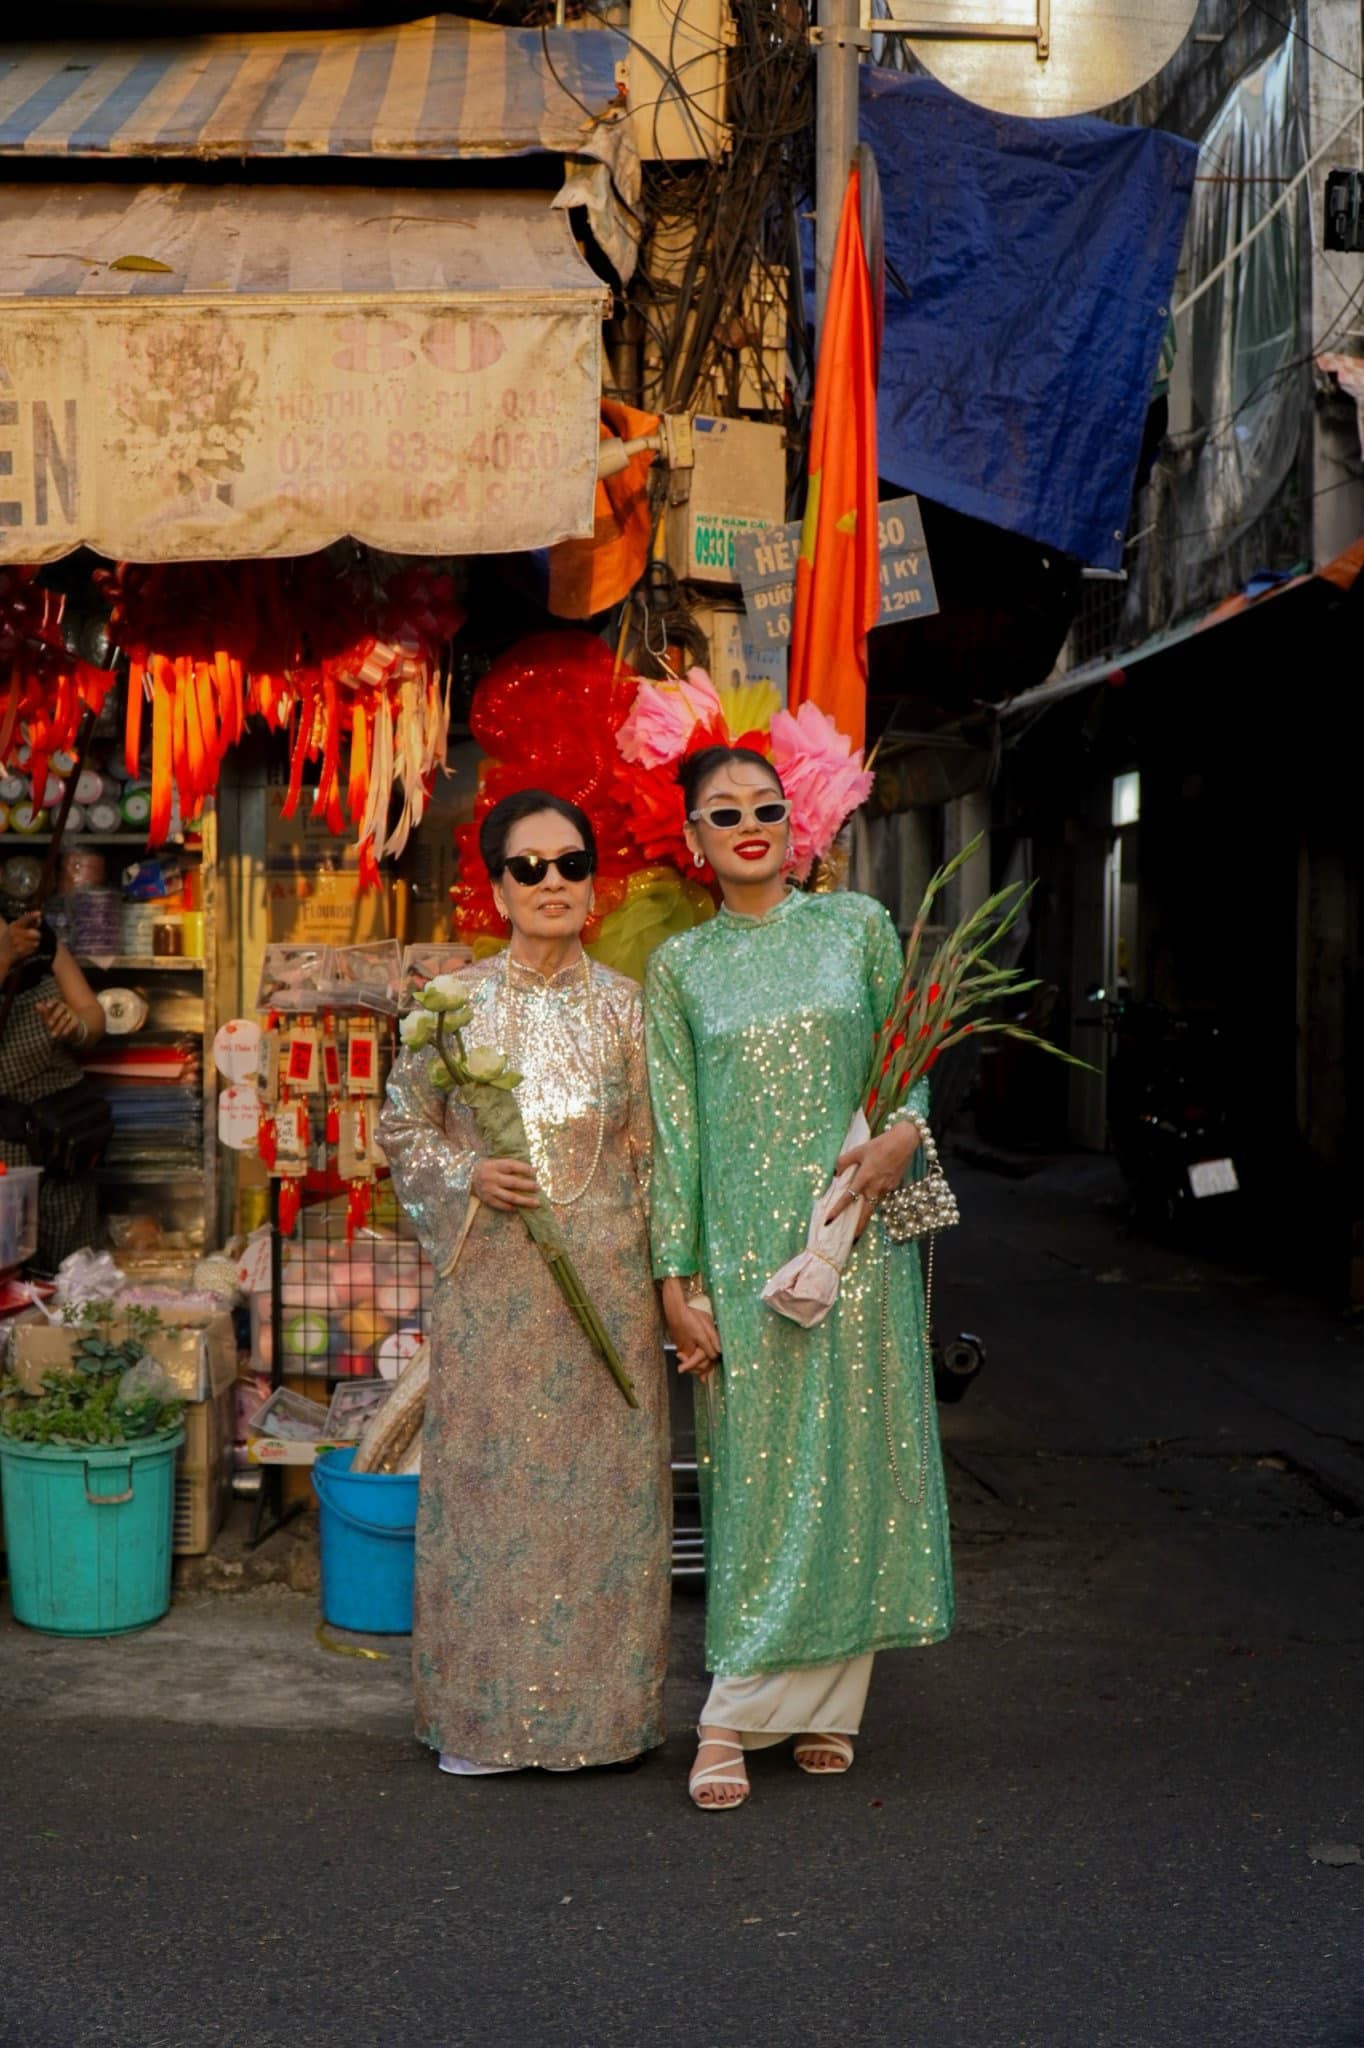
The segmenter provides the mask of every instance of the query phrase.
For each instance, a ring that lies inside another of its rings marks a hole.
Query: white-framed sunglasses
[[[734,802],[717,801],[689,812],[690,822],[703,821],[716,830],[732,830],[748,820],[758,825],[775,826],[785,822],[789,817],[791,806],[789,800],[775,797],[761,799],[749,811]]]

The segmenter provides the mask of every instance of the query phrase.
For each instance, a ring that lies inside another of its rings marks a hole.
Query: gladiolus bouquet
[[[490,1156],[530,1162],[530,1150],[519,1105],[513,1092],[522,1078],[495,1047],[479,1046],[466,1050],[463,1036],[473,1012],[457,975],[435,977],[415,998],[420,1006],[403,1018],[399,1032],[406,1047],[415,1050],[434,1044],[435,1054],[428,1073],[432,1084],[442,1094],[457,1087],[487,1143]],[[600,1357],[604,1360],[628,1405],[638,1407],[637,1396],[614,1345],[575,1268],[549,1205],[542,1200],[537,1207],[519,1210],[526,1231],[543,1256],[562,1296]]]
[[[1085,1064],[1017,1024],[980,1014],[1039,985],[1010,968],[992,964],[989,955],[1017,921],[1032,885],[1011,884],[991,896],[941,940],[925,968],[919,965],[924,936],[935,898],[983,843],[980,834],[929,880],[911,931],[901,985],[875,1040],[873,1066],[862,1101],[841,1147],[845,1154],[883,1131],[892,1112],[901,1106],[914,1082],[933,1068],[943,1051],[974,1034],[1003,1035],[1031,1043],[1071,1064]],[[805,1248],[772,1276],[762,1294],[773,1309],[808,1328],[822,1321],[832,1307],[854,1240],[861,1209],[852,1203],[831,1220],[829,1212],[854,1179],[855,1167],[835,1177],[813,1206]]]
[[[994,965],[989,956],[1017,921],[1034,885],[1013,883],[992,895],[941,940],[925,967],[919,964],[923,941],[934,900],[983,843],[979,834],[955,858],[931,877],[919,906],[907,945],[903,979],[890,1013],[877,1035],[874,1064],[862,1106],[870,1133],[876,1136],[919,1078],[933,1068],[943,1051],[973,1035],[1001,1035],[1028,1042],[1072,1065],[1086,1064],[1024,1027],[985,1013],[1001,1002],[1014,999],[1039,985],[1011,968]]]

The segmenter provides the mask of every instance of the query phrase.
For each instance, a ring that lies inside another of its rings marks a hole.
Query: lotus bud
[[[399,1027],[400,1036],[404,1045],[413,1050],[421,1049],[430,1043],[435,1034],[435,1022],[433,1016],[423,1009],[409,1011],[401,1020]]]
[[[427,1009],[449,1013],[463,1012],[466,1018],[471,1013],[466,989],[457,975],[450,974],[432,978],[421,994],[423,1003]]]
[[[495,1082],[508,1071],[506,1057],[494,1047],[481,1046],[473,1049],[468,1056],[467,1065],[470,1078],[482,1082]]]
[[[428,1073],[431,1086],[438,1092],[448,1092],[455,1084],[455,1076],[445,1062],[438,1058],[432,1061]]]

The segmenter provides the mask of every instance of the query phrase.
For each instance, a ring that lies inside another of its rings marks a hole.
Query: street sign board
[[[797,521],[759,531],[734,534],[733,556],[745,603],[744,640],[749,676],[763,676],[785,685],[786,652],[790,640],[801,523]],[[939,609],[917,499],[911,494],[878,506],[882,600],[877,625],[932,614]]]

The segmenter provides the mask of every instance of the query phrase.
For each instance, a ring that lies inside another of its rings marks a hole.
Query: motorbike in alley
[[[1185,1242],[1220,1234],[1240,1214],[1241,1176],[1237,1162],[1237,1135],[1227,1093],[1227,1058],[1223,1032],[1213,1019],[1175,1014],[1156,1001],[1135,999],[1125,992],[1094,988],[1087,993],[1100,1012],[1095,1021],[1108,1031],[1107,1122],[1111,1147],[1125,1182],[1137,1224]]]

